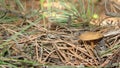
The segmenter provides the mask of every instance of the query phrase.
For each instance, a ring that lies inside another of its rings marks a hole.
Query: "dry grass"
[[[18,12],[13,12],[11,9],[11,13],[9,11],[5,18],[4,17],[2,18],[6,21],[1,20],[4,22],[0,22],[0,67],[15,67],[13,68],[22,67],[24,68],[29,67],[37,67],[52,66],[56,65],[63,66],[73,66],[88,67],[97,67],[99,66],[104,67],[106,66],[111,67],[109,64],[111,63],[113,67],[115,66],[119,66],[118,64],[116,65],[114,64],[120,62],[119,57],[120,57],[119,52],[120,54],[120,35],[119,33],[112,35],[111,35],[104,37],[98,41],[96,41],[96,45],[95,48],[92,48],[92,44],[91,46],[90,42],[85,42],[79,39],[79,35],[84,32],[87,31],[99,31],[106,34],[107,32],[110,33],[110,28],[106,33],[105,29],[109,28],[108,27],[104,28],[94,29],[95,28],[89,29],[71,27],[66,25],[57,24],[49,21],[47,17],[46,19],[43,14],[44,14],[44,12],[40,10],[36,10],[32,12],[31,12],[27,14],[29,15],[23,14],[28,12],[21,13],[20,16],[18,15],[16,14],[19,14]],[[7,21],[6,17],[10,17],[10,19],[10,21]],[[11,19],[14,17],[18,17],[16,20]],[[38,4],[38,1],[36,0],[33,2]],[[14,15],[8,15],[11,14],[12,14]],[[14,13],[15,13],[16,13],[15,16]],[[22,18],[20,17],[23,16]]]

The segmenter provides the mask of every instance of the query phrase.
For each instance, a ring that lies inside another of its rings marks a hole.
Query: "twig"
[[[120,34],[120,29],[116,30],[113,30],[108,32],[104,34],[104,37],[108,37],[108,36]]]
[[[115,55],[119,53],[120,51],[120,46],[114,53],[114,54],[107,58],[105,62],[100,65],[101,67],[105,67],[113,58],[114,60]]]
[[[105,10],[107,11],[104,13],[108,16],[116,17],[120,17],[120,14],[119,13],[109,12],[107,7],[108,5],[109,2],[110,4],[109,0],[105,0]],[[117,5],[117,7],[118,7],[118,6]]]

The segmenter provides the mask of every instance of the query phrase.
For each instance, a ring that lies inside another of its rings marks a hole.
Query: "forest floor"
[[[29,1],[23,0],[22,4],[26,5],[25,12],[23,13],[18,12],[18,9],[17,11],[11,10],[7,10],[4,8],[0,8],[0,13],[4,12],[6,13],[0,15],[0,67],[5,68],[12,68],[10,67],[17,68],[30,68],[28,67],[35,68],[59,68],[61,65],[61,68],[71,68],[92,67],[114,67],[119,68],[120,66],[120,26],[120,22],[119,18],[109,16],[105,15],[105,12],[104,3],[100,1],[101,2],[95,2],[95,8],[94,6],[95,13],[98,18],[94,18],[89,21],[88,21],[87,25],[83,23],[80,22],[84,21],[79,18],[79,19],[75,20],[71,19],[74,17],[68,16],[68,18],[62,19],[62,21],[64,20],[66,21],[61,23],[61,17],[60,19],[59,16],[57,20],[55,20],[48,12],[50,11],[42,11],[37,9],[41,6],[39,4],[39,0],[33,0],[31,3],[31,0]],[[10,1],[6,4],[11,5],[12,5],[12,8],[16,9],[20,8],[13,4],[15,3]],[[111,22],[114,23],[114,21],[119,23],[117,25],[111,26]],[[110,25],[105,26],[101,26],[105,24],[103,23],[107,23]],[[32,8],[31,6],[34,2],[34,6]],[[56,6],[60,6],[57,4],[56,2]],[[47,13],[48,14],[42,15],[45,13]],[[65,8],[60,8],[61,10]],[[88,25],[89,23],[93,25]],[[110,24],[108,23],[110,20]],[[46,8],[46,6],[43,7]],[[42,9],[44,8],[39,8]]]

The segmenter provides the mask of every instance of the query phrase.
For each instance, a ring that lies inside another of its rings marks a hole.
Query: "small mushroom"
[[[95,41],[96,41],[102,38],[103,36],[104,35],[98,32],[85,32],[81,34],[79,38],[81,39],[79,40],[85,41],[89,41],[92,46],[93,49],[95,46]]]

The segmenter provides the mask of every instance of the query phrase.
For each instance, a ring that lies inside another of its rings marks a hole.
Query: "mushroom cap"
[[[103,37],[103,34],[102,34],[98,32],[86,32],[82,33],[79,37],[81,40],[86,41],[95,40],[99,39]]]

